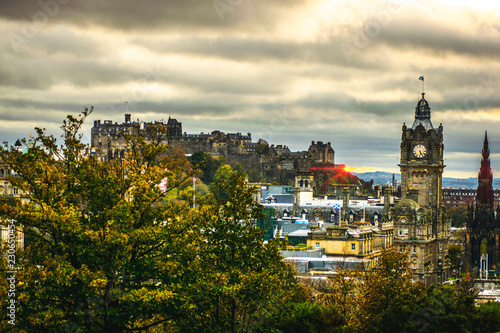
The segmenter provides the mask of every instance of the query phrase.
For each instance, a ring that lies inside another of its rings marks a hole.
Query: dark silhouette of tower
[[[489,264],[490,269],[496,269],[500,268],[500,245],[499,239],[500,233],[500,225],[495,217],[494,206],[493,179],[490,163],[490,153],[487,132],[485,132],[480,169],[478,175],[478,185],[475,205],[468,206],[468,215],[466,237],[466,258],[471,268],[479,266],[481,254],[487,252]]]

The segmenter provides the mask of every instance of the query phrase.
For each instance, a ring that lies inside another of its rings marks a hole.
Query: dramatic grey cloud
[[[424,74],[426,97],[431,107],[434,126],[444,123],[446,176],[473,177],[477,174],[484,131],[488,130],[492,153],[492,167],[500,163],[500,58],[500,6],[489,1],[441,0],[363,0],[354,2],[343,0],[285,0],[272,3],[262,0],[170,0],[166,1],[22,0],[0,2],[0,128],[3,140],[12,142],[19,137],[28,137],[37,125],[56,135],[65,114],[81,112],[84,107],[94,106],[94,112],[84,128],[84,139],[88,140],[93,119],[105,119],[122,122],[127,109],[134,119],[149,121],[174,117],[183,123],[184,131],[190,133],[209,132],[216,129],[228,132],[251,132],[254,139],[263,138],[272,143],[289,145],[292,150],[306,150],[311,141],[331,141],[336,153],[336,162],[356,167],[358,171],[398,170],[401,125],[412,123],[416,103],[422,88],[419,76]]]

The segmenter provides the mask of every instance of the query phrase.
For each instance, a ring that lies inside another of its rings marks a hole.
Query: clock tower
[[[392,209],[392,218],[394,225],[394,244],[401,251],[407,251],[411,265],[413,280],[429,284],[445,282],[448,278],[449,270],[449,264],[447,260],[451,226],[451,221],[444,215],[444,210],[441,206],[443,162],[443,127],[440,123],[439,128],[434,128],[431,121],[430,107],[423,93],[415,109],[415,120],[410,128],[403,124],[402,130],[400,166],[401,176],[401,200]]]
[[[410,190],[418,190],[418,204],[424,208],[431,209],[434,217],[439,218],[439,214],[441,205],[442,174],[444,169],[443,158],[443,128],[441,123],[437,129],[433,127],[431,120],[430,108],[428,103],[425,98],[425,92],[424,92],[415,109],[415,119],[411,128],[409,128],[403,123],[402,134],[400,167],[401,173],[401,190],[403,199],[407,197]]]

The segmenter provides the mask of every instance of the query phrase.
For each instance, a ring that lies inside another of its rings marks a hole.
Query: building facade
[[[458,189],[452,188],[443,188],[442,193],[443,197],[442,198],[443,205],[448,208],[453,207],[466,206],[474,205],[476,201],[477,189],[473,189],[459,188]],[[494,201],[494,206],[497,207],[500,203],[500,189],[493,189]]]
[[[431,114],[429,105],[423,93],[415,109],[415,119],[410,129],[403,123],[402,134],[400,166],[401,174],[401,201],[391,209],[391,218],[394,222],[394,245],[402,251],[408,251],[414,281],[421,281],[427,284],[442,283],[449,277],[449,264],[447,260],[449,241],[451,234],[451,221],[446,217],[445,210],[442,206],[442,175],[444,167],[443,158],[443,127],[440,123],[439,128],[434,128],[431,121]]]

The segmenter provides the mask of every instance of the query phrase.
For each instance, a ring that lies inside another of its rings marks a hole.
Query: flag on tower
[[[419,79],[419,80],[424,81],[424,76],[420,76]]]

